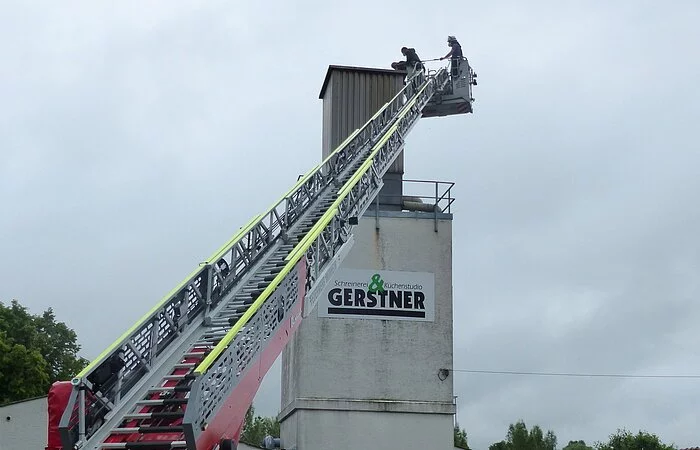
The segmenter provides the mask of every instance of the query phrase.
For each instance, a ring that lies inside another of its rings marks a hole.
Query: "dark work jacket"
[[[407,64],[412,66],[415,63],[419,63],[421,62],[414,48],[408,48],[405,57],[406,55],[406,60]]]
[[[460,58],[462,58],[463,54],[462,52],[461,45],[457,42],[455,41],[450,45],[452,49],[450,55],[450,57],[455,59]]]

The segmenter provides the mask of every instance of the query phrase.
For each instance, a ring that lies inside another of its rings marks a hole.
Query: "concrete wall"
[[[43,450],[47,442],[47,425],[48,421],[47,404],[47,399],[44,397],[36,399],[7,405],[0,408],[0,450]]]
[[[451,417],[446,418],[436,415],[422,415],[403,413],[385,413],[381,415],[352,411],[338,411],[334,412],[302,410],[291,422],[289,428],[300,437],[305,437],[299,441],[298,450],[307,449],[325,450],[330,449],[392,449],[416,449],[449,450],[453,449],[453,429]],[[283,440],[286,449],[293,449],[287,443],[293,439]]]
[[[438,232],[434,231],[433,215],[425,213],[380,212],[379,231],[375,226],[375,217],[364,216],[355,232],[355,245],[341,267],[357,269],[432,272],[435,277],[435,319],[432,323],[392,320],[319,318],[316,311],[306,318],[283,353],[281,431],[284,447],[301,450],[367,448],[453,448],[453,384],[451,375],[444,380],[438,378],[438,369],[452,367],[452,255],[451,216],[445,215],[438,221]]]

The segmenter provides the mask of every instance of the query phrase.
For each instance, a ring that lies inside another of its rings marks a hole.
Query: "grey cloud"
[[[444,55],[446,34],[457,34],[479,75],[474,116],[421,120],[407,142],[407,177],[454,180],[455,368],[643,373],[700,373],[692,357],[700,341],[697,333],[700,253],[696,124],[699,115],[697,42],[700,7],[693,1],[566,4],[558,2],[493,2],[483,6],[454,1],[430,6],[414,1],[364,2],[342,5],[319,1],[239,4],[182,2],[130,3],[113,7],[87,2],[73,9],[46,3],[8,5],[3,9],[0,74],[0,203],[1,300],[17,297],[36,311],[50,306],[78,332],[88,358],[97,354],[242,224],[269,204],[320,157],[320,85],[328,63],[388,67],[402,45],[414,45],[425,60]],[[476,450],[503,438],[508,424],[520,418],[554,430],[563,445],[570,439],[602,440],[620,426],[648,429],[682,446],[693,446],[698,421],[696,380],[569,379],[455,374],[455,393],[460,396],[458,416]],[[261,414],[273,415],[279,407],[279,360],[255,400]]]

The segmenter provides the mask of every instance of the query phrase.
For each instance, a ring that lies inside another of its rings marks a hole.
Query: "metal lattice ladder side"
[[[193,381],[193,370],[221,341],[288,263],[288,258],[338,198],[340,187],[346,184],[367,161],[367,156],[372,147],[397,118],[401,109],[429,80],[422,74],[413,80],[360,130],[356,131],[339,149],[350,148],[348,152],[324,163],[325,178],[316,170],[297,190],[290,191],[288,202],[295,200],[284,216],[269,214],[269,225],[262,224],[261,220],[241,231],[242,235],[251,237],[243,247],[232,240],[220,254],[228,252],[233,255],[229,261],[231,274],[210,262],[173,295],[164,309],[155,314],[152,328],[134,329],[143,336],[150,335],[151,347],[135,346],[131,337],[115,348],[113,356],[126,349],[130,352],[133,369],[146,372],[129,385],[125,395],[121,395],[122,377],[117,380],[116,396],[107,397],[99,391],[82,377],[74,380],[74,389],[61,423],[62,438],[67,449],[76,444],[82,448],[102,448],[149,449],[186,448],[183,432],[183,418],[186,414]],[[170,327],[176,332],[160,338],[158,352],[154,343],[164,328]],[[239,334],[255,332],[253,319],[239,329]],[[109,412],[89,419],[88,414],[98,407]],[[220,301],[209,304],[208,299],[219,288]],[[283,230],[277,229],[275,237],[271,237],[280,223],[292,224]],[[102,366],[94,368],[104,367],[112,356],[101,356]],[[265,247],[258,253],[254,249],[244,254],[256,245]],[[326,237],[329,242],[336,238],[332,233]],[[349,144],[354,140],[362,144]],[[329,178],[328,173],[337,173]]]
[[[415,92],[415,96],[410,96],[401,104],[405,106],[395,114],[395,123],[375,139],[368,155],[352,176],[344,179],[335,196],[333,207],[328,210],[300,244],[285,259],[289,265],[294,265],[300,258],[305,259],[309,267],[315,266],[315,272],[307,281],[307,294],[320,286],[316,282],[324,277],[324,272],[333,270],[352,245],[352,229],[358,222],[349,219],[360,217],[383,186],[382,177],[403,148],[404,138],[420,118],[422,109],[437,88],[446,82],[445,72],[439,72],[434,78],[421,84]],[[233,398],[249,367],[240,363],[238,356],[246,353],[246,336],[239,332],[234,340],[230,342],[205,373],[199,373],[193,384],[192,394],[185,417],[185,425],[188,449],[210,450],[215,443],[216,436],[208,435],[207,427],[218,418],[218,413],[229,414],[231,410],[222,408],[224,401]],[[272,308],[279,300],[277,292],[285,287],[281,285],[265,301],[258,316],[266,306]],[[240,406],[247,408],[252,400],[250,393],[243,391],[244,396],[238,400]],[[254,340],[264,342],[265,338],[254,332],[249,335]],[[212,394],[223,392],[218,400],[211,400]],[[239,410],[237,414],[241,416],[243,411]],[[230,427],[237,426],[231,421]]]
[[[281,245],[263,266],[250,280],[205,326],[205,330],[179,362],[173,367],[174,371],[166,376],[152,388],[148,389],[146,396],[137,402],[134,409],[123,416],[123,421],[116,427],[111,430],[110,434],[98,448],[107,449],[137,449],[155,450],[175,448],[186,448],[182,426],[182,419],[186,410],[188,395],[193,378],[192,371],[247,310],[265,288],[286,264],[285,258],[333,203],[338,195],[331,189],[317,200],[315,204],[290,235],[288,241]],[[339,180],[340,185],[344,184],[364,161],[360,160],[350,167]]]

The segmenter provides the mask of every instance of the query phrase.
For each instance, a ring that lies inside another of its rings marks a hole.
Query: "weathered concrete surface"
[[[282,369],[282,436],[285,447],[301,450],[328,448],[452,448],[453,406],[453,383],[451,373],[444,381],[438,378],[439,368],[452,368],[453,334],[452,301],[452,251],[451,220],[442,215],[438,221],[438,232],[434,232],[434,215],[426,213],[407,213],[393,212],[387,217],[380,213],[378,231],[374,216],[363,216],[355,234],[355,245],[341,267],[359,269],[376,269],[435,273],[435,322],[421,322],[386,320],[319,318],[315,312],[305,318],[292,341],[283,352]]]
[[[0,407],[0,450],[15,450],[44,449],[47,443],[47,429],[48,417],[46,396],[35,399],[19,402]]]

